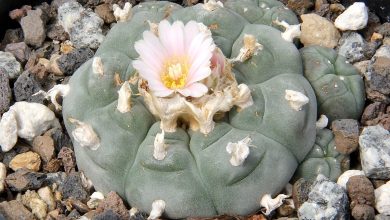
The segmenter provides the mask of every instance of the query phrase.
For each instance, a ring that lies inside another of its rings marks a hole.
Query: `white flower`
[[[158,24],[158,37],[152,31],[144,31],[143,38],[135,43],[135,49],[141,57],[133,62],[133,66],[139,73],[142,78],[148,82],[148,86],[155,96],[162,97],[166,97],[175,92],[177,92],[184,96],[200,97],[207,93],[208,89],[204,84],[199,82],[208,77],[211,73],[211,58],[216,47],[214,43],[209,30],[205,31],[202,25],[194,21],[190,21],[185,25],[180,21],[176,21],[171,25],[168,21],[164,20]]]

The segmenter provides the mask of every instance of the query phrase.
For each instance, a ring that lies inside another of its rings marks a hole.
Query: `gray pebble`
[[[93,217],[92,220],[121,220],[121,217],[117,214],[111,210],[108,210],[104,212]]]
[[[312,189],[309,194],[308,199],[298,210],[298,215],[299,219],[348,219],[349,213],[348,197],[346,191],[342,187],[335,183],[329,180],[321,174],[319,174],[316,180],[313,184]]]
[[[365,58],[364,53],[364,48],[366,43],[364,41],[363,37],[359,34],[355,32],[344,32],[342,36],[339,41],[338,54],[344,56],[351,63],[352,63],[363,60]]]
[[[11,43],[6,46],[5,51],[8,52],[12,53],[19,62],[23,63],[27,62],[28,59],[31,52],[31,49],[27,46],[25,42],[21,42],[17,43]]]
[[[22,70],[22,68],[20,64],[16,59],[12,53],[0,51],[0,70],[7,74],[8,75],[10,79],[14,79],[18,77],[20,74]]]
[[[389,132],[380,125],[374,126],[368,126],[364,128],[359,138],[360,152],[362,168],[366,176],[370,178],[381,179],[390,179],[390,139]]]
[[[88,194],[86,190],[84,189],[80,175],[78,172],[73,172],[68,175],[65,179],[60,189],[62,193],[64,199],[68,199],[68,198],[72,197],[79,200],[85,203],[88,199]]]
[[[19,192],[24,191],[28,189],[30,190],[39,189],[43,184],[46,178],[46,174],[42,173],[34,172],[28,170],[24,168],[20,168],[22,169],[18,169],[16,172],[9,174],[6,178],[6,182],[8,187],[11,191],[15,191]]]
[[[73,49],[70,53],[62,55],[57,61],[58,66],[62,72],[66,75],[71,75],[84,63],[88,60],[93,57],[94,53],[91,49],[87,48],[82,48],[78,49]]]
[[[104,36],[102,33],[102,27],[104,22],[98,15],[91,11],[84,9],[79,3],[75,2],[68,2],[61,5],[58,9],[58,19],[59,23],[63,26],[64,30],[70,35],[70,39],[74,46],[77,48],[89,47],[93,49],[97,49],[104,38]]]
[[[0,115],[1,115],[9,109],[12,96],[11,89],[9,85],[9,79],[7,74],[5,73],[0,69]]]
[[[23,40],[28,44],[37,47],[41,46],[44,41],[46,36],[45,25],[44,21],[42,19],[43,13],[41,9],[37,9],[35,10],[31,10],[27,12],[27,16],[23,17],[20,22],[22,27],[25,39]]]
[[[44,94],[33,95],[39,92],[42,88],[40,84],[36,79],[29,71],[24,71],[18,78],[14,84],[14,89],[13,91],[15,96],[15,100],[18,101],[23,101],[32,102],[43,103],[44,98]]]

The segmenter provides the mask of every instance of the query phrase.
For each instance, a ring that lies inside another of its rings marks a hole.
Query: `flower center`
[[[162,81],[165,86],[170,89],[180,89],[185,87],[187,79],[189,69],[188,67],[188,63],[185,58],[173,58],[171,59],[170,59],[164,63],[163,70],[161,76]]]

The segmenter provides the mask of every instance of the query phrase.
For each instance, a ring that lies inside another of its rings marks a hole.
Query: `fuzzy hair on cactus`
[[[305,75],[301,53],[293,43],[283,37],[284,24],[298,25],[297,17],[281,3],[274,0],[228,0],[223,3],[213,1],[184,8],[171,2],[144,2],[132,8],[127,19],[119,21],[110,31],[92,59],[81,66],[70,79],[68,93],[63,101],[63,115],[66,127],[72,138],[79,168],[93,183],[97,190],[103,192],[116,191],[132,206],[149,213],[156,213],[156,201],[164,205],[158,209],[158,214],[168,218],[207,217],[222,214],[247,215],[260,209],[260,200],[265,195],[277,195],[287,184],[302,161],[310,161],[307,156],[314,146],[316,136],[317,104],[316,94]],[[327,107],[320,110],[326,116],[333,103],[341,103],[335,92],[321,98]],[[360,90],[359,77],[349,77],[344,89]],[[353,92],[344,99],[364,100],[357,92]],[[305,66],[309,65],[311,59],[305,59]],[[310,168],[304,168],[302,172],[311,172]],[[353,114],[360,109],[349,109]],[[360,108],[359,102],[351,108]]]

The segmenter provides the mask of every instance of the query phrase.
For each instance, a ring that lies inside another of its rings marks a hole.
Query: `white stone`
[[[45,94],[45,98],[50,100],[54,105],[57,111],[62,109],[62,107],[57,101],[58,96],[64,97],[68,94],[70,90],[70,86],[67,84],[59,84],[57,85],[56,85],[52,88]]]
[[[100,146],[100,140],[98,136],[94,130],[93,130],[92,126],[88,124],[72,118],[67,119],[73,124],[77,127],[72,131],[72,135],[76,142],[82,147],[86,147],[92,150],[97,150]]]
[[[104,75],[104,68],[103,63],[100,57],[94,57],[93,60],[92,65],[92,69],[93,73],[101,77],[102,76]]]
[[[118,99],[117,110],[122,113],[125,113],[130,111],[131,109],[131,97],[132,93],[129,82],[127,81],[123,83],[123,84],[118,92]]]
[[[241,140],[236,143],[229,142],[226,147],[226,150],[231,156],[230,162],[232,166],[239,166],[243,164],[245,160],[248,156],[250,152],[250,151],[249,147],[252,141],[250,137],[245,137],[245,138]]]
[[[368,10],[364,3],[362,2],[356,2],[349,7],[341,14],[336,18],[335,22],[335,26],[339,29],[343,31],[350,30],[358,30],[362,29],[367,26],[368,16]]]
[[[129,2],[126,2],[122,10],[117,4],[115,4],[113,5],[113,9],[114,13],[113,13],[117,22],[124,22],[130,19],[132,15],[132,10],[131,12],[132,6]]]
[[[154,140],[154,148],[153,157],[157,160],[163,160],[167,154],[167,147],[165,143],[164,138],[165,133],[164,130],[160,133],[157,133]]]
[[[40,188],[37,192],[39,196],[47,205],[49,211],[51,211],[55,209],[56,208],[56,204],[53,193],[52,192],[50,188],[51,187],[45,186],[47,187]]]
[[[285,98],[289,103],[290,107],[294,109],[296,111],[301,111],[303,106],[309,103],[309,98],[303,94],[303,93],[292,90],[285,90]]]
[[[375,189],[375,207],[380,214],[389,215],[390,215],[390,181],[387,182],[387,183]]]
[[[359,137],[360,153],[361,159],[362,169],[367,177],[369,178],[390,179],[390,137],[389,132],[380,125],[372,126],[365,127]]]
[[[59,122],[55,115],[49,108],[44,105],[37,103],[21,102],[17,102],[12,106],[11,106],[8,112],[4,113],[2,118],[0,122],[0,139],[3,151],[8,151],[14,147],[15,141],[15,130],[18,136],[27,140],[32,141],[35,137],[40,135],[46,131],[50,128],[56,127],[60,127]]]
[[[0,70],[2,71],[9,76],[10,79],[15,79],[21,74],[22,70],[21,64],[17,61],[13,54],[9,52],[6,52],[0,51]]]
[[[283,21],[275,20],[274,23],[281,26],[285,28],[285,30],[281,35],[283,39],[289,42],[294,42],[292,41],[296,38],[299,38],[301,34],[300,25],[300,24],[295,25],[291,25],[286,22],[287,21]]]
[[[363,171],[361,170],[348,170],[339,176],[339,177],[337,181],[337,184],[341,186],[345,189],[348,181],[350,177],[356,176],[365,175]]]
[[[104,197],[103,193],[99,192],[95,192],[90,196],[90,200],[87,202],[87,206],[91,209],[94,209],[98,207],[99,203],[104,199]]]
[[[263,213],[268,216],[271,212],[279,207],[283,204],[284,199],[285,199],[289,197],[288,195],[280,194],[277,197],[273,199],[272,198],[270,194],[265,194],[261,199],[260,203],[261,207],[263,207],[267,210],[264,212]]]
[[[4,191],[5,185],[6,172],[7,170],[6,166],[1,162],[0,163],[0,193],[2,193]]]
[[[323,129],[327,127],[329,119],[328,121],[328,118],[326,117],[327,116],[322,114],[318,120],[317,120],[316,124],[316,128],[319,129]]]
[[[86,9],[82,7],[82,5],[75,1],[70,1],[61,5],[58,9],[58,14],[57,18],[59,23],[70,36],[70,40],[76,48],[89,47],[93,49],[97,49],[103,40],[104,36],[102,32],[102,28],[104,21],[96,14],[92,11]]]
[[[161,200],[155,200],[152,204],[152,209],[148,218],[146,219],[151,220],[158,219],[163,213],[165,209],[166,205],[165,201]]]
[[[6,152],[12,149],[15,145],[18,139],[17,132],[18,131],[16,118],[15,113],[14,111],[8,111],[3,114],[0,123],[0,145],[2,149],[3,152]]]

